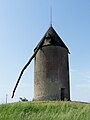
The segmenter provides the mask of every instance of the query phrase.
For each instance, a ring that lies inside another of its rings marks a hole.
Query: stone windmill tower
[[[12,98],[14,95],[14,93],[20,80],[22,75],[24,71],[30,63],[34,57],[34,99],[37,100],[63,100],[65,99],[70,100],[70,93],[69,76],[69,66],[68,55],[69,51],[67,47],[62,40],[58,35],[52,26],[52,24],[47,31],[44,36],[34,50],[34,53],[22,70],[19,77],[13,92]]]

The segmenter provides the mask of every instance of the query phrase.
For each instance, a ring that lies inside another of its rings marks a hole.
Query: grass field
[[[0,120],[90,120],[90,104],[76,102],[60,101],[33,101],[31,102],[21,102],[5,104],[0,105]]]

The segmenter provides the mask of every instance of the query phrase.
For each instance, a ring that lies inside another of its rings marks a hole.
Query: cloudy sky
[[[33,87],[34,81],[34,74],[33,76],[34,68],[34,64],[32,60],[32,62],[25,72],[16,91],[14,99],[11,99],[11,94],[21,69],[25,64],[33,53],[33,51],[35,47],[49,27],[50,25],[50,8],[52,4],[53,12],[53,19],[52,21],[54,29],[56,30],[59,35],[63,40],[68,47],[70,51],[69,59],[70,67],[70,84],[71,96],[71,100],[78,101],[85,101],[90,102],[90,0],[36,0],[0,0],[0,103],[5,103],[5,98],[7,93],[8,95],[8,102],[19,101],[20,96],[21,97],[25,97],[30,100],[32,100],[34,91],[34,85]]]

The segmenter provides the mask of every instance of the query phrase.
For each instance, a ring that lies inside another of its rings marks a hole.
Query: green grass
[[[0,105],[0,120],[90,120],[90,104],[76,102],[60,101],[33,101],[31,102],[21,102],[5,104]]]

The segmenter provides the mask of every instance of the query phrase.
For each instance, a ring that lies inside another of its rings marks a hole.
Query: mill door
[[[64,100],[65,98],[65,88],[61,88],[61,100]]]

